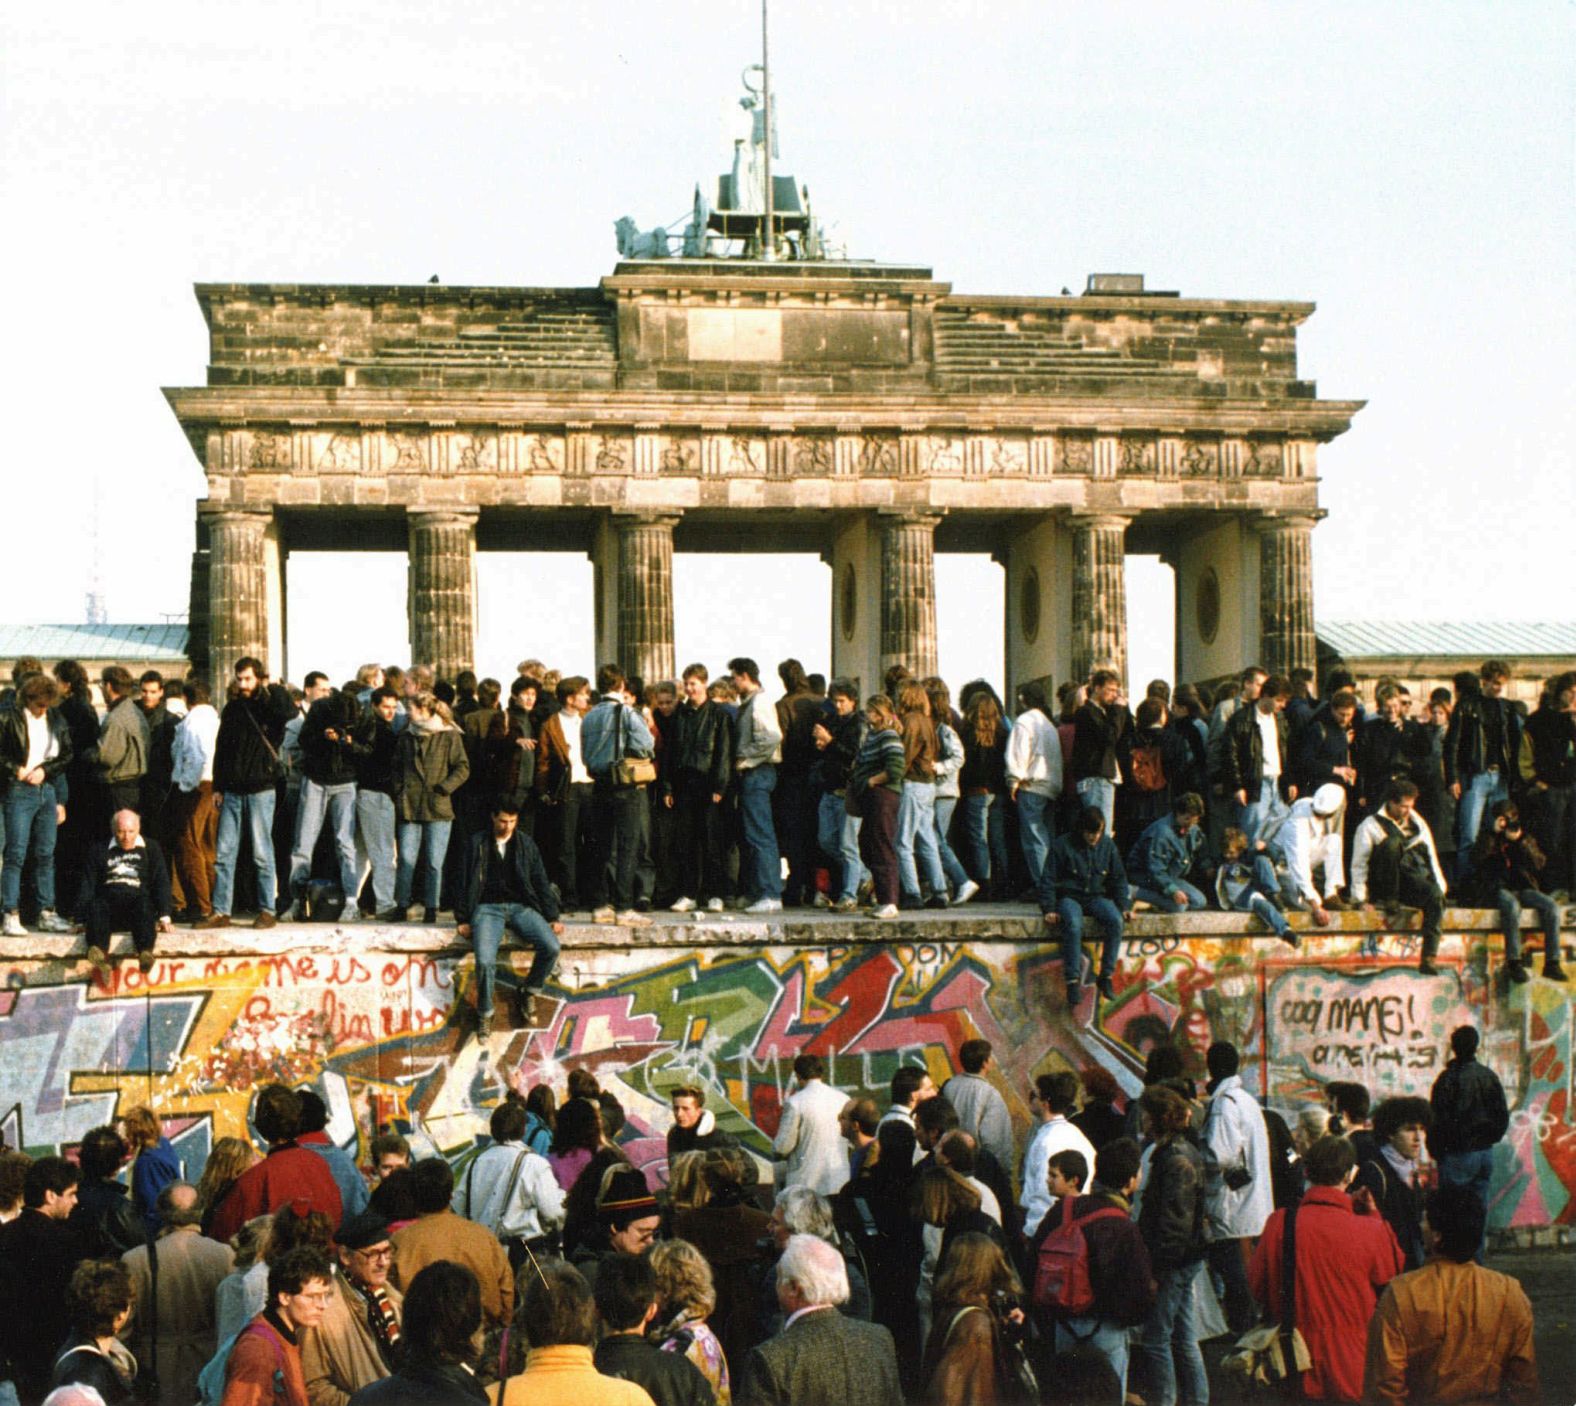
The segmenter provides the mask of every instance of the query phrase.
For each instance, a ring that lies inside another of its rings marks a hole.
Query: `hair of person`
[[[1146,688],[1146,698],[1157,699],[1163,703],[1169,704],[1172,697],[1172,686],[1166,679],[1156,679],[1149,682]]]
[[[918,714],[927,718],[932,716],[931,704],[926,690],[917,682],[910,680],[903,683],[898,698],[899,713],[903,715]]]
[[[320,682],[327,683],[330,676],[320,670],[314,670],[308,672],[303,681],[303,690],[309,690]]]
[[[992,693],[982,690],[975,693],[968,701],[965,707],[965,727],[977,746],[988,748],[994,748],[1001,729],[1002,717],[1000,706]]]
[[[800,1054],[794,1058],[793,1069],[795,1075],[801,1082],[824,1078],[826,1071],[824,1058],[815,1054]]]
[[[370,688],[383,672],[382,666],[376,662],[360,665],[356,671],[355,678],[358,685],[363,688]]]
[[[892,1103],[899,1106],[909,1106],[929,1073],[923,1067],[912,1065],[903,1065],[896,1070],[891,1079],[890,1088]]]
[[[1223,857],[1233,857],[1245,851],[1248,845],[1247,835],[1242,830],[1235,827],[1228,826],[1222,831],[1221,842],[1221,849]]]
[[[814,696],[824,697],[826,693],[827,682],[826,677],[823,673],[811,671],[807,674],[806,685],[810,693]]]
[[[648,704],[654,704],[663,700],[676,700],[678,692],[677,684],[670,680],[663,680],[650,684],[646,691],[646,700]]]
[[[258,1093],[253,1119],[258,1132],[270,1145],[286,1142],[295,1136],[299,1129],[301,1112],[299,1095],[287,1086],[275,1083],[266,1086]]]
[[[1201,818],[1205,813],[1205,807],[1202,797],[1194,792],[1183,792],[1174,799],[1172,807],[1172,814],[1177,817],[1188,817]]]
[[[188,1181],[177,1180],[167,1183],[156,1196],[155,1207],[160,1223],[173,1228],[201,1224],[202,1210],[196,1187]],[[182,1193],[191,1193],[189,1198]]]
[[[1429,696],[1429,705],[1434,706],[1442,706],[1447,708],[1451,706],[1453,702],[1451,690],[1447,687],[1440,686],[1431,690]]]
[[[981,1038],[972,1038],[963,1042],[959,1048],[959,1063],[965,1073],[978,1075],[983,1069],[993,1053],[991,1041]]]
[[[33,1209],[40,1209],[45,1205],[46,1192],[61,1196],[80,1182],[80,1173],[78,1167],[63,1157],[50,1155],[35,1159],[27,1169],[23,1185],[23,1206]]]
[[[841,697],[852,701],[857,705],[859,696],[857,683],[851,679],[839,677],[833,680],[829,686],[827,692],[829,697],[834,698]]]
[[[1497,679],[1509,679],[1513,672],[1510,665],[1506,661],[1498,659],[1489,659],[1482,664],[1480,670],[1480,677],[1485,683]]]
[[[1081,1191],[1087,1188],[1090,1169],[1085,1155],[1080,1149],[1066,1148],[1052,1153],[1048,1159],[1048,1166],[1053,1167],[1066,1179],[1074,1184]]]
[[[1022,1298],[1023,1286],[1006,1253],[990,1236],[977,1232],[969,1232],[954,1237],[936,1273],[932,1296],[932,1303],[943,1310],[969,1305],[990,1307],[998,1294],[1014,1299]]]
[[[1166,1137],[1183,1133],[1189,1125],[1192,1112],[1187,1101],[1173,1089],[1158,1084],[1145,1089],[1140,1099],[1140,1108],[1151,1119],[1156,1135]]]
[[[27,1173],[34,1160],[25,1154],[12,1149],[0,1150],[0,1211],[10,1212],[21,1205]]]
[[[83,1137],[79,1148],[78,1162],[83,1177],[94,1180],[106,1180],[115,1176],[129,1155],[129,1146],[113,1126],[105,1125],[90,1129]]]
[[[812,1188],[800,1185],[789,1188],[777,1195],[775,1206],[781,1213],[783,1224],[791,1234],[804,1234],[816,1236],[836,1244],[837,1230],[831,1203]]]
[[[398,703],[400,699],[400,692],[395,688],[387,685],[383,685],[372,691],[369,697],[370,704],[375,707],[379,702],[390,699]]]
[[[1302,1162],[1310,1183],[1332,1188],[1342,1185],[1357,1164],[1357,1154],[1352,1142],[1343,1136],[1326,1135],[1316,1141],[1303,1153]]]
[[[1127,1137],[1119,1137],[1105,1144],[1097,1150],[1094,1171],[1096,1180],[1107,1189],[1120,1192],[1139,1174],[1141,1165],[1141,1150],[1137,1140]]]
[[[539,1274],[530,1277],[519,1314],[519,1323],[532,1348],[572,1345],[589,1347],[597,1343],[599,1319],[592,1291],[582,1274],[570,1264],[549,1260],[541,1263]]]
[[[893,723],[897,719],[891,699],[886,695],[879,692],[870,696],[866,701],[865,708],[867,714],[873,721],[878,718],[882,719],[886,723]]]
[[[807,689],[808,681],[805,669],[799,659],[789,658],[778,664],[778,676],[787,693],[795,693]]]
[[[298,1124],[298,1133],[311,1133],[323,1131],[327,1127],[329,1119],[327,1105],[315,1090],[308,1088],[297,1090],[300,1107],[300,1114]]]
[[[202,1174],[197,1184],[199,1205],[205,1209],[215,1206],[245,1171],[253,1165],[256,1159],[256,1152],[250,1140],[231,1136],[219,1139],[214,1145],[204,1162]]]
[[[1381,1101],[1373,1111],[1372,1129],[1375,1140],[1382,1144],[1388,1142],[1401,1129],[1410,1125],[1417,1125],[1428,1131],[1432,1122],[1432,1111],[1428,1099],[1417,1096],[1394,1096]]]
[[[502,686],[499,680],[489,677],[481,681],[476,687],[475,695],[478,703],[484,709],[496,706],[502,694]]]
[[[1330,1134],[1331,1113],[1327,1108],[1317,1105],[1308,1105],[1298,1111],[1293,1138],[1309,1146]]]
[[[927,676],[920,682],[926,694],[932,716],[940,722],[949,720],[952,713],[952,705],[950,689],[945,680],[937,676]]]
[[[925,1167],[920,1173],[914,1187],[913,1200],[917,1218],[926,1224],[944,1228],[956,1215],[978,1210],[981,1203],[980,1195],[961,1174],[939,1162]]]
[[[1097,1103],[1114,1103],[1121,1093],[1120,1087],[1114,1075],[1100,1065],[1089,1065],[1082,1070],[1079,1075],[1084,1095],[1084,1104]]]
[[[1154,728],[1160,726],[1165,719],[1167,711],[1166,704],[1158,698],[1151,696],[1142,700],[1135,711],[1135,726],[1139,728]]]
[[[47,675],[39,673],[26,676],[16,689],[21,706],[30,708],[42,706],[48,708],[56,705],[58,694],[57,683]]]
[[[954,1104],[945,1097],[939,1095],[915,1105],[914,1120],[917,1127],[935,1136],[943,1135],[961,1126],[961,1121]]]
[[[570,1098],[580,1098],[594,1100],[599,1097],[601,1091],[600,1086],[593,1072],[582,1065],[569,1069],[567,1076],[567,1090]]]
[[[754,659],[747,657],[741,656],[731,659],[728,663],[728,670],[731,675],[744,676],[754,683],[759,684],[760,677],[758,665]]]
[[[369,1207],[391,1223],[416,1219],[419,1213],[414,1194],[414,1174],[410,1165],[394,1169],[373,1188],[369,1202]]]
[[[1281,675],[1268,675],[1260,686],[1259,698],[1270,700],[1289,697],[1290,687],[1286,678]]]
[[[1374,695],[1376,706],[1382,708],[1392,699],[1398,696],[1401,692],[1399,684],[1392,680],[1386,678],[1376,686]]]
[[[189,709],[210,703],[211,699],[211,693],[207,683],[198,679],[189,679],[184,683],[182,692]]]
[[[245,1222],[235,1233],[229,1242],[234,1253],[233,1267],[238,1270],[245,1269],[266,1260],[272,1234],[274,1217],[270,1215],[259,1215]]]
[[[1050,712],[1044,687],[1038,681],[1029,681],[1017,686],[1017,698],[1020,709],[1024,711],[1037,710],[1048,716]]]
[[[466,669],[458,672],[454,681],[458,695],[475,694],[478,689],[478,678],[474,670]]]
[[[12,683],[19,688],[22,681],[28,677],[42,672],[42,662],[37,656],[23,655],[16,659],[11,672]]]
[[[243,672],[252,671],[260,680],[266,673],[266,668],[260,659],[252,656],[243,656],[236,660],[233,669],[233,675],[238,678]]]
[[[523,674],[518,676],[511,682],[509,694],[512,701],[527,692],[540,692],[541,688],[540,680],[533,676]],[[478,693],[479,701],[485,693]]]
[[[978,1157],[976,1145],[972,1135],[960,1129],[955,1129],[942,1136],[936,1146],[937,1159],[966,1178],[973,1176],[976,1170]]]
[[[656,1280],[658,1293],[666,1313],[676,1315],[680,1313],[703,1320],[713,1312],[716,1302],[715,1283],[709,1263],[694,1245],[682,1238],[658,1242],[648,1254]]]
[[[848,1116],[861,1133],[868,1137],[875,1137],[880,1126],[881,1114],[879,1107],[875,1100],[867,1097],[851,1101],[848,1107]]]
[[[1172,1043],[1161,1043],[1151,1047],[1146,1056],[1144,1083],[1148,1085],[1159,1083],[1166,1079],[1177,1077],[1183,1073],[1184,1066],[1182,1052]]]
[[[276,1306],[280,1295],[298,1295],[313,1281],[332,1282],[333,1271],[329,1257],[324,1249],[314,1245],[298,1245],[270,1260],[267,1279],[267,1301],[270,1306]]]
[[[1039,1098],[1053,1114],[1067,1114],[1077,1105],[1080,1082],[1077,1075],[1067,1069],[1055,1072],[1043,1073],[1035,1078],[1035,1087]]]
[[[876,1134],[878,1164],[884,1176],[905,1181],[911,1174],[917,1141],[914,1129],[906,1120],[895,1118],[879,1122]]]
[[[100,678],[101,688],[112,691],[118,699],[129,696],[133,686],[133,678],[128,669],[118,665],[112,665],[102,670]]]
[[[698,662],[689,664],[682,672],[681,679],[686,681],[692,678],[698,679],[703,683],[709,682],[710,675],[706,666]]]
[[[401,1323],[401,1338],[406,1362],[452,1366],[469,1364],[473,1356],[472,1343],[483,1321],[480,1288],[476,1274],[469,1267],[441,1258],[422,1267],[405,1287]]]
[[[599,1097],[597,1107],[601,1124],[603,1138],[609,1142],[614,1141],[624,1126],[627,1120],[623,1105],[611,1091],[604,1090]]]
[[[1105,830],[1105,816],[1099,807],[1090,805],[1082,808],[1078,816],[1078,829],[1080,834],[1086,837],[1098,836]]]
[[[1092,671],[1089,680],[1090,689],[1097,689],[1112,684],[1120,684],[1120,677],[1114,670],[1107,668],[1099,668]]]
[[[1406,778],[1397,778],[1391,780],[1387,785],[1384,798],[1387,803],[1398,803],[1404,800],[1410,799],[1415,801],[1420,793],[1416,783]]]
[[[90,1341],[111,1336],[119,1325],[121,1316],[132,1305],[134,1290],[129,1270],[119,1260],[84,1260],[72,1273],[66,1292],[66,1306],[72,1325],[80,1336]]]
[[[509,816],[518,817],[520,813],[520,804],[508,796],[500,796],[494,800],[489,808],[491,816]]]
[[[571,675],[560,679],[555,690],[555,694],[560,704],[564,704],[584,690],[590,682],[585,676]]]
[[[639,1327],[648,1310],[659,1301],[656,1276],[648,1260],[642,1255],[615,1253],[603,1257],[598,1266],[594,1294],[597,1309],[607,1329],[617,1333]]]
[[[1267,679],[1269,676],[1266,670],[1256,664],[1247,666],[1241,671],[1238,677],[1238,682],[1245,686],[1252,683],[1256,680]]]
[[[1486,1221],[1486,1206],[1470,1186],[1445,1184],[1436,1187],[1427,1194],[1425,1212],[1429,1227],[1437,1238],[1440,1254],[1460,1264],[1474,1259],[1483,1240]]]
[[[1520,822],[1520,814],[1519,807],[1515,801],[1506,799],[1495,803],[1491,808],[1490,815],[1493,820],[1504,819],[1511,828]]]
[[[891,697],[896,698],[900,692],[903,684],[914,676],[907,666],[899,662],[888,667],[883,674],[881,681],[882,691]]]
[[[1476,1027],[1469,1025],[1462,1025],[1453,1030],[1450,1039],[1451,1049],[1456,1056],[1464,1059],[1474,1057],[1479,1046],[1480,1038]]]
[[[710,1189],[704,1174],[705,1150],[696,1149],[677,1154],[669,1163],[668,1202],[673,1210],[696,1209],[710,1202]]]
[[[600,1106],[582,1097],[571,1097],[559,1108],[555,1124],[552,1151],[562,1154],[578,1149],[595,1150],[601,1143],[603,1134]]]
[[[528,1090],[525,1100],[525,1106],[528,1112],[533,1114],[550,1130],[555,1126],[557,1105],[555,1093],[550,1085],[538,1082]]]
[[[282,1206],[274,1213],[269,1246],[266,1257],[270,1264],[294,1249],[302,1246],[315,1247],[327,1252],[332,1242],[334,1227],[325,1212],[311,1209],[303,1197]]]
[[[596,670],[596,691],[600,696],[622,690],[626,683],[625,673],[619,665],[612,663],[605,663]]]
[[[790,1237],[776,1268],[776,1282],[779,1287],[792,1285],[807,1305],[832,1306],[846,1303],[850,1292],[846,1266],[840,1251],[817,1236],[796,1234]]]
[[[670,1092],[670,1103],[685,1098],[694,1100],[699,1108],[705,1108],[706,1097],[704,1088],[697,1085],[685,1084],[673,1088]]]
[[[703,1176],[713,1198],[731,1196],[743,1191],[752,1181],[752,1167],[747,1155],[738,1147],[721,1146],[704,1149]]]
[[[369,1156],[374,1164],[389,1155],[398,1155],[409,1159],[411,1154],[410,1144],[404,1136],[396,1132],[386,1131],[376,1135],[369,1144]]]
[[[420,1159],[412,1167],[413,1180],[412,1187],[419,1211],[424,1215],[440,1212],[449,1206],[453,1196],[454,1182],[453,1169],[445,1157],[436,1156]]]
[[[1332,711],[1351,709],[1355,710],[1359,704],[1356,694],[1350,690],[1342,689],[1333,694],[1330,699],[1330,706]]]
[[[437,703],[449,706],[451,710],[458,696],[454,685],[446,680],[440,679],[431,685],[430,691]]]
[[[1185,710],[1190,717],[1196,717],[1203,713],[1205,706],[1199,689],[1193,684],[1186,683],[1176,686],[1171,699],[1173,711],[1180,709]]]
[[[1240,1055],[1236,1046],[1228,1041],[1217,1041],[1209,1046],[1206,1055],[1206,1067],[1211,1079],[1223,1079],[1236,1075],[1240,1067]]]
[[[1078,706],[1080,693],[1083,686],[1076,682],[1069,680],[1057,686],[1055,693],[1057,704],[1062,713],[1069,716]]]
[[[162,1127],[156,1114],[147,1105],[138,1105],[128,1110],[122,1117],[122,1128],[129,1147],[134,1151],[155,1145],[162,1135]]]
[[[1367,1088],[1361,1083],[1342,1081],[1336,1081],[1326,1085],[1326,1095],[1344,1121],[1350,1124],[1362,1124],[1368,1121],[1372,1103],[1371,1096]]]
[[[496,1143],[516,1141],[523,1137],[527,1124],[527,1110],[524,1103],[516,1098],[505,1098],[492,1112],[489,1123],[490,1134]]]

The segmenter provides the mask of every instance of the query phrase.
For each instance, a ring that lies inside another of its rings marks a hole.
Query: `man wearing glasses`
[[[301,1359],[310,1406],[342,1406],[356,1391],[392,1374],[398,1364],[403,1296],[388,1283],[394,1255],[386,1221],[374,1211],[366,1210],[346,1221],[334,1237],[339,1266],[321,1322],[305,1330],[301,1338]]]

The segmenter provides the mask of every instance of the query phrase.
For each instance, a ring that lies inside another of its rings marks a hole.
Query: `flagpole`
[[[762,48],[762,107],[764,134],[763,169],[764,175],[764,234],[762,258],[768,261],[775,260],[774,195],[771,158],[773,131],[769,61],[768,0],[761,0]]]

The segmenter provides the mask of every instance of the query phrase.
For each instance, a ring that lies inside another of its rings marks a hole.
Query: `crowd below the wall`
[[[219,1139],[193,1185],[158,1116],[143,1106],[87,1133],[68,1158],[0,1152],[0,1400],[11,1406],[193,1406],[384,1406],[547,1401],[672,1406],[775,1406],[1195,1403],[1269,1384],[1306,1399],[1380,1402],[1539,1401],[1531,1306],[1517,1280],[1482,1266],[1489,1166],[1509,1123],[1503,1088],[1476,1056],[1477,1031],[1461,1026],[1429,1097],[1371,1098],[1362,1084],[1334,1084],[1289,1127],[1244,1086],[1234,1045],[1212,1044],[1197,1087],[1176,1044],[1152,1051],[1141,1095],[1125,1100],[1106,1070],[1040,1072],[1026,1090],[1031,1125],[1017,1137],[990,1042],[969,1038],[940,1090],[922,1065],[897,1066],[887,1106],[833,1088],[819,1055],[798,1055],[767,1163],[718,1125],[703,1084],[673,1084],[666,1163],[639,1170],[627,1158],[624,1108],[587,1068],[567,1070],[567,1087],[511,1091],[491,1110],[490,1133],[450,1162],[410,1128],[367,1137],[360,1160],[330,1138],[328,1107],[312,1088],[262,1087],[250,1118],[267,1154],[240,1137]]]
[[[286,918],[435,922],[448,911],[489,972],[507,932],[536,952],[525,995],[539,994],[553,969],[565,918],[580,911],[598,923],[649,926],[653,912],[768,915],[796,905],[889,920],[906,910],[990,900],[1035,902],[1064,951],[1069,1001],[1079,1000],[1087,974],[1108,997],[1118,943],[1132,912],[1242,911],[1287,941],[1342,907],[1371,908],[1422,930],[1420,970],[1434,972],[1446,895],[1500,913],[1509,980],[1528,980],[1520,918],[1531,909],[1542,932],[1543,976],[1564,981],[1558,934],[1576,879],[1576,674],[1550,678],[1531,713],[1503,696],[1510,667],[1492,660],[1414,708],[1404,684],[1382,680],[1369,710],[1338,671],[1317,697],[1307,670],[1282,679],[1255,667],[1213,689],[1153,682],[1134,709],[1110,669],[1056,691],[1025,683],[1010,709],[984,679],[959,690],[895,665],[876,694],[781,663],[782,695],[771,701],[754,659],[736,657],[719,678],[693,663],[677,681],[645,682],[608,663],[591,679],[523,660],[512,683],[368,664],[341,687],[313,671],[299,690],[270,678],[262,660],[241,658],[217,701],[204,682],[105,669],[100,717],[80,666],[20,660],[0,713],[4,840],[0,908],[4,936],[85,930],[90,960],[104,966],[111,933],[128,930],[146,969],[159,933],[177,922],[218,930],[249,908],[259,929]],[[1086,926],[1102,940],[1092,971],[1082,954]],[[492,1016],[490,975],[473,1016]]]

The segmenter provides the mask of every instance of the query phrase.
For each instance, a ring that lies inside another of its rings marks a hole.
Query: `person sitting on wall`
[[[1427,824],[1414,812],[1419,789],[1414,782],[1402,779],[1389,782],[1382,807],[1358,825],[1353,846],[1351,895],[1354,901],[1369,909],[1382,904],[1392,923],[1412,904],[1422,908],[1423,948],[1418,970],[1426,976],[1438,973],[1434,960],[1440,941],[1446,882]]]
[[[1145,828],[1128,856],[1126,868],[1136,896],[1161,913],[1198,912],[1209,907],[1205,894],[1187,879],[1204,849],[1203,819],[1205,803],[1197,793],[1187,792],[1176,796],[1170,816],[1163,816]]]
[[[1127,877],[1114,844],[1105,833],[1105,816],[1098,806],[1084,807],[1074,834],[1056,838],[1038,882],[1039,901],[1046,927],[1062,929],[1062,959],[1068,1006],[1075,1007],[1082,994],[1082,932],[1085,915],[1094,919],[1102,930],[1103,944],[1097,984],[1101,996],[1109,1000],[1114,996],[1113,978],[1125,921],[1131,917],[1131,901]]]
[[[1315,923],[1322,927],[1330,924],[1332,911],[1345,907],[1338,894],[1345,881],[1343,853],[1343,828],[1347,792],[1340,784],[1326,783],[1313,794],[1295,801],[1278,827],[1255,843],[1249,835],[1255,853],[1262,852],[1277,864],[1282,895],[1288,907],[1301,911],[1310,911]]]
[[[107,979],[109,938],[116,930],[130,930],[141,971],[146,974],[154,964],[154,949],[157,933],[172,931],[170,870],[158,841],[142,837],[140,816],[134,811],[125,808],[114,815],[114,839],[106,845],[93,847],[77,906],[87,938],[87,958]]]

